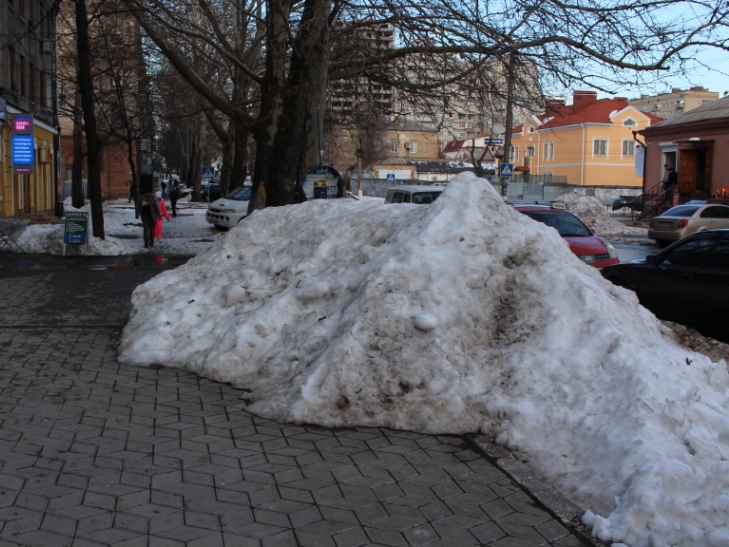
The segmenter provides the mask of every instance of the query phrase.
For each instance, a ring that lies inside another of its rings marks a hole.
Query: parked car
[[[233,228],[247,215],[248,205],[251,195],[252,185],[245,185],[235,189],[229,194],[223,198],[217,200],[210,204],[206,213],[206,219],[208,223],[212,224],[217,228]]]
[[[705,230],[729,228],[729,206],[720,204],[702,203],[688,203],[671,208],[659,216],[652,218],[649,224],[648,238],[655,240],[660,246],[666,246],[693,233]]]
[[[219,183],[209,183],[202,186],[201,189],[201,199],[205,201],[213,201],[221,198],[221,187]]]
[[[565,209],[563,204],[556,202],[549,205],[518,203],[511,204],[516,210],[557,230],[561,236],[565,239],[573,253],[585,263],[594,267],[600,268],[619,263],[616,250],[612,244],[595,235],[593,230],[589,229],[579,218]]]
[[[385,198],[385,203],[402,203],[429,204],[436,200],[445,187],[431,186],[401,186],[399,187],[393,187],[388,189]]]
[[[660,318],[695,327],[705,333],[725,342],[729,342],[729,256],[729,229],[698,232],[678,241],[656,255],[648,255],[645,259],[611,266],[602,270],[601,274],[615,284],[634,291],[642,304]]]

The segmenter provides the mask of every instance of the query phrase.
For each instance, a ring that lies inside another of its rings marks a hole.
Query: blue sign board
[[[202,169],[202,180],[204,181],[208,181],[208,182],[214,179],[215,169],[213,166],[204,166]]]
[[[499,175],[502,177],[510,177],[513,175],[514,165],[509,163],[505,163],[500,165]]]
[[[388,173],[386,176],[386,180],[389,182],[394,182],[396,179],[396,177],[394,173]]]
[[[484,145],[486,146],[490,145],[497,146],[503,146],[504,142],[502,138],[492,138],[486,137],[488,138],[484,138]]]
[[[11,139],[12,157],[12,162],[15,174],[32,174],[35,161],[35,137],[31,135],[12,135]]]

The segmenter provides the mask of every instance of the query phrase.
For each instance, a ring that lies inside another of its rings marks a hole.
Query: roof
[[[696,122],[725,119],[729,119],[729,95],[720,99],[705,104],[701,106],[683,113],[679,115],[651,126],[649,129],[660,128],[683,125]]]
[[[446,152],[460,151],[466,141],[464,140],[456,140],[458,141],[453,141],[446,143],[446,144],[443,151]]]
[[[581,108],[577,108],[573,105],[564,107],[559,113],[554,113],[553,117],[538,128],[539,130],[586,123],[601,123],[612,124],[611,114],[624,109],[630,106],[626,99],[598,99],[587,104]],[[661,118],[632,107],[637,111],[649,118],[652,124],[664,120]]]

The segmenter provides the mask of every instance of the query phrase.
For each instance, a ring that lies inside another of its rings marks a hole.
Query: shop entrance
[[[713,142],[700,144],[688,143],[680,146],[678,173],[680,201],[684,202],[694,198],[711,198],[712,188]]]

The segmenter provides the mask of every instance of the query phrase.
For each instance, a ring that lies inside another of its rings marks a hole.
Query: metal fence
[[[65,181],[60,183],[59,200],[63,201],[72,195],[72,181]],[[83,194],[85,199],[88,199],[88,188],[87,181],[83,181],[82,186]]]
[[[573,188],[565,183],[549,183],[517,182],[503,183],[496,181],[489,181],[500,195],[505,195],[509,201],[553,201],[565,194],[573,193]],[[393,182],[380,179],[370,179],[363,177],[363,195],[370,197],[380,197],[384,198],[388,189],[397,186],[438,185],[439,183],[414,179],[399,179]],[[356,180],[352,180],[351,192],[356,195],[359,190]]]

